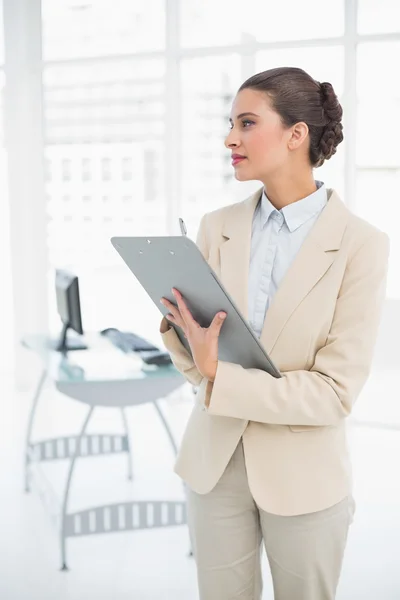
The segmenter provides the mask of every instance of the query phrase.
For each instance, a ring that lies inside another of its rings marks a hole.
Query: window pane
[[[44,76],[45,161],[48,222],[48,243],[51,267],[65,267],[80,274],[82,288],[81,299],[86,329],[99,329],[105,321],[114,326],[122,319],[133,318],[134,297],[130,295],[135,289],[135,298],[141,294],[132,277],[110,243],[110,237],[117,235],[165,235],[166,205],[164,194],[164,130],[165,124],[164,101],[164,60],[115,60],[107,62],[45,67]],[[49,274],[49,291],[53,326],[59,322],[54,305],[54,270]],[[129,311],[124,302],[132,302]]]
[[[0,0],[0,65],[4,65],[4,31],[3,12],[3,4],[2,0]]]
[[[4,105],[3,98],[5,83],[4,72],[0,69],[0,199],[0,280],[2,283],[2,296],[1,300],[3,313],[8,316],[2,320],[2,342],[0,345],[0,372],[4,372],[13,368],[13,352],[9,352],[13,344],[13,313],[12,290],[10,230],[10,221],[8,191],[7,154],[4,145],[4,130],[3,109]]]
[[[400,221],[400,205],[397,198],[400,185],[400,169],[358,170],[357,179],[357,189],[355,213],[367,220],[389,235],[391,244],[389,273],[388,277],[387,294],[390,297],[400,298],[400,280],[399,276],[400,256],[400,238],[398,225]]]
[[[400,56],[400,42],[390,42],[386,43],[370,43],[360,45],[358,49],[357,80],[357,97],[358,101],[357,124],[357,165],[362,166],[400,166],[400,150],[398,142],[400,135],[400,123],[398,116],[400,109],[400,77],[397,70],[393,70],[393,61],[395,56]],[[377,67],[371,71],[371,65],[377,65]]]
[[[257,17],[251,20],[254,33],[259,41],[266,42],[296,40],[317,39],[342,36],[344,32],[344,5],[343,0],[336,0],[333,7],[329,9],[328,18],[320,0],[281,0],[277,2],[259,2],[259,0],[252,0],[253,13]]]
[[[0,148],[4,148],[5,144],[4,133],[4,103],[5,81],[5,77],[4,70],[0,67]]]
[[[329,81],[333,86],[341,102],[343,93],[344,81],[344,49],[338,45],[333,47],[267,50],[258,52],[256,56],[256,68],[258,72],[281,66],[290,66],[302,68],[314,78],[319,81]],[[315,170],[314,175],[315,179],[324,181],[328,187],[334,188],[345,201],[344,178],[345,140],[338,146],[336,154],[321,167]]]
[[[46,68],[44,76],[45,120],[47,141],[53,143],[74,143],[125,141],[145,141],[149,139],[161,139],[164,132],[164,60],[114,60]]]
[[[328,20],[325,12],[321,8],[320,0],[282,0],[278,3],[264,2],[257,0],[248,0],[243,7],[235,5],[231,0],[186,0],[180,2],[181,12],[181,42],[184,47],[205,46],[215,46],[240,43],[243,34],[250,34],[262,42],[279,41],[294,39],[304,39],[323,38],[343,35],[343,0],[336,1],[334,10],[330,11]]]
[[[358,0],[358,31],[362,34],[368,34],[394,32],[400,32],[400,4],[399,0],[367,0]]]
[[[184,217],[190,237],[194,237],[200,217],[207,212],[245,197],[249,186],[235,182],[230,161],[230,152],[224,147],[224,140],[228,132],[229,117],[233,98],[240,84],[240,62],[238,56],[201,58],[182,61],[182,91],[183,137],[182,168],[182,186]]]
[[[88,0],[84,2],[80,0],[42,0],[43,30],[43,51],[45,60],[65,58],[75,58],[130,53],[138,51],[157,50],[163,49],[165,45],[165,0],[146,0],[146,2],[132,2],[132,0]]]
[[[232,3],[227,0],[180,0],[180,6],[181,16],[180,20],[181,24],[180,32],[181,40],[181,44],[185,47],[223,46],[240,42],[243,27],[243,16],[240,10],[232,9]]]

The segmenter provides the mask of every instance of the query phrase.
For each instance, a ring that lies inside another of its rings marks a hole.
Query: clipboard
[[[217,312],[223,311],[227,314],[221,329],[219,340],[218,358],[223,361],[239,364],[245,368],[255,368],[263,370],[278,378],[282,376],[271,360],[247,321],[240,312],[234,302],[213,270],[204,258],[198,247],[190,238],[183,236],[159,236],[155,237],[111,237],[111,243],[157,307],[164,316],[170,311],[159,302],[163,296],[176,305],[176,301],[171,291],[173,287],[180,291],[194,319],[203,327],[208,327]],[[170,323],[175,330],[182,344],[192,354],[188,342],[180,328]]]

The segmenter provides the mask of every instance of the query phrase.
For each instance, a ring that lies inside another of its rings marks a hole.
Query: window
[[[2,338],[0,346],[0,372],[7,371],[12,368],[13,353],[9,351],[12,346],[13,334],[13,311],[11,274],[10,245],[9,210],[7,178],[7,156],[4,144],[3,99],[4,93],[5,79],[3,70],[0,67],[0,196],[1,198],[0,207],[0,279],[2,282],[2,306],[3,314],[8,316],[2,320]]]
[[[4,33],[3,14],[3,2],[4,1],[0,0],[0,65],[2,66],[4,63]]]
[[[343,36],[344,30],[344,0],[337,0],[327,16],[323,3],[319,0],[304,0],[297,2],[290,0],[281,0],[275,3],[252,0],[250,5],[252,29],[258,41],[265,42],[318,39]]]
[[[64,0],[42,0],[43,28],[43,51],[45,60],[102,56],[127,54],[140,51],[163,50],[165,45],[165,0],[146,0],[146,2],[134,2],[130,0]]]
[[[3,11],[3,0],[0,0],[0,66],[4,66],[4,30]]]
[[[264,2],[257,0],[249,0],[244,4],[237,5],[230,0],[185,0],[180,2],[181,12],[181,42],[184,47],[209,46],[218,46],[238,44],[251,38],[261,42],[268,42],[294,40],[306,40],[316,38],[326,38],[338,36],[342,36],[344,32],[344,5],[342,0],[337,0],[334,9],[329,11],[329,19],[319,0],[305,0],[301,2],[290,0],[282,0],[278,3]]]
[[[398,267],[400,260],[400,240],[397,227],[400,217],[400,208],[395,195],[400,181],[400,150],[398,144],[400,133],[400,124],[398,118],[400,107],[400,78],[393,68],[393,62],[400,53],[400,42],[377,42],[361,44],[358,49],[357,67],[357,183],[356,210],[358,214],[389,234],[391,241],[391,253],[388,283],[388,297],[400,298],[400,281],[398,275]],[[379,65],[378,69],[371,65]]]
[[[358,0],[358,30],[360,34],[374,34],[383,33],[400,32],[400,4],[398,0],[366,0]]]
[[[115,310],[109,294],[104,294],[104,286],[110,289],[108,281],[111,276],[116,286],[126,279],[130,282],[126,268],[110,243],[112,235],[159,235],[165,232],[166,210],[164,195],[164,59],[147,60],[115,58],[110,60],[44,67],[44,127],[46,144],[48,211],[48,244],[50,257],[49,294],[52,328],[56,328],[58,321],[54,299],[54,269],[58,267],[69,268],[80,276],[82,290],[81,297],[85,329],[100,329],[100,323],[115,323]]]

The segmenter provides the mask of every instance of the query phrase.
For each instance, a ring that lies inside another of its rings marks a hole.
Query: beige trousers
[[[257,506],[252,496],[248,485],[242,443],[240,442],[223,475],[214,489],[209,494],[199,495],[188,488],[188,521],[194,555],[196,561],[200,600],[260,600],[262,595],[261,560],[262,540],[264,543],[272,575],[275,600],[334,600],[339,579],[349,526],[354,515],[354,502],[351,496],[329,508],[316,513],[287,517],[266,513]]]

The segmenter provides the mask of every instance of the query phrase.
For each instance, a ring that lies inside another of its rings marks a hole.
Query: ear
[[[291,129],[291,134],[288,141],[288,148],[291,150],[295,150],[301,146],[308,135],[309,130],[307,124],[304,122],[299,122],[294,125]]]

